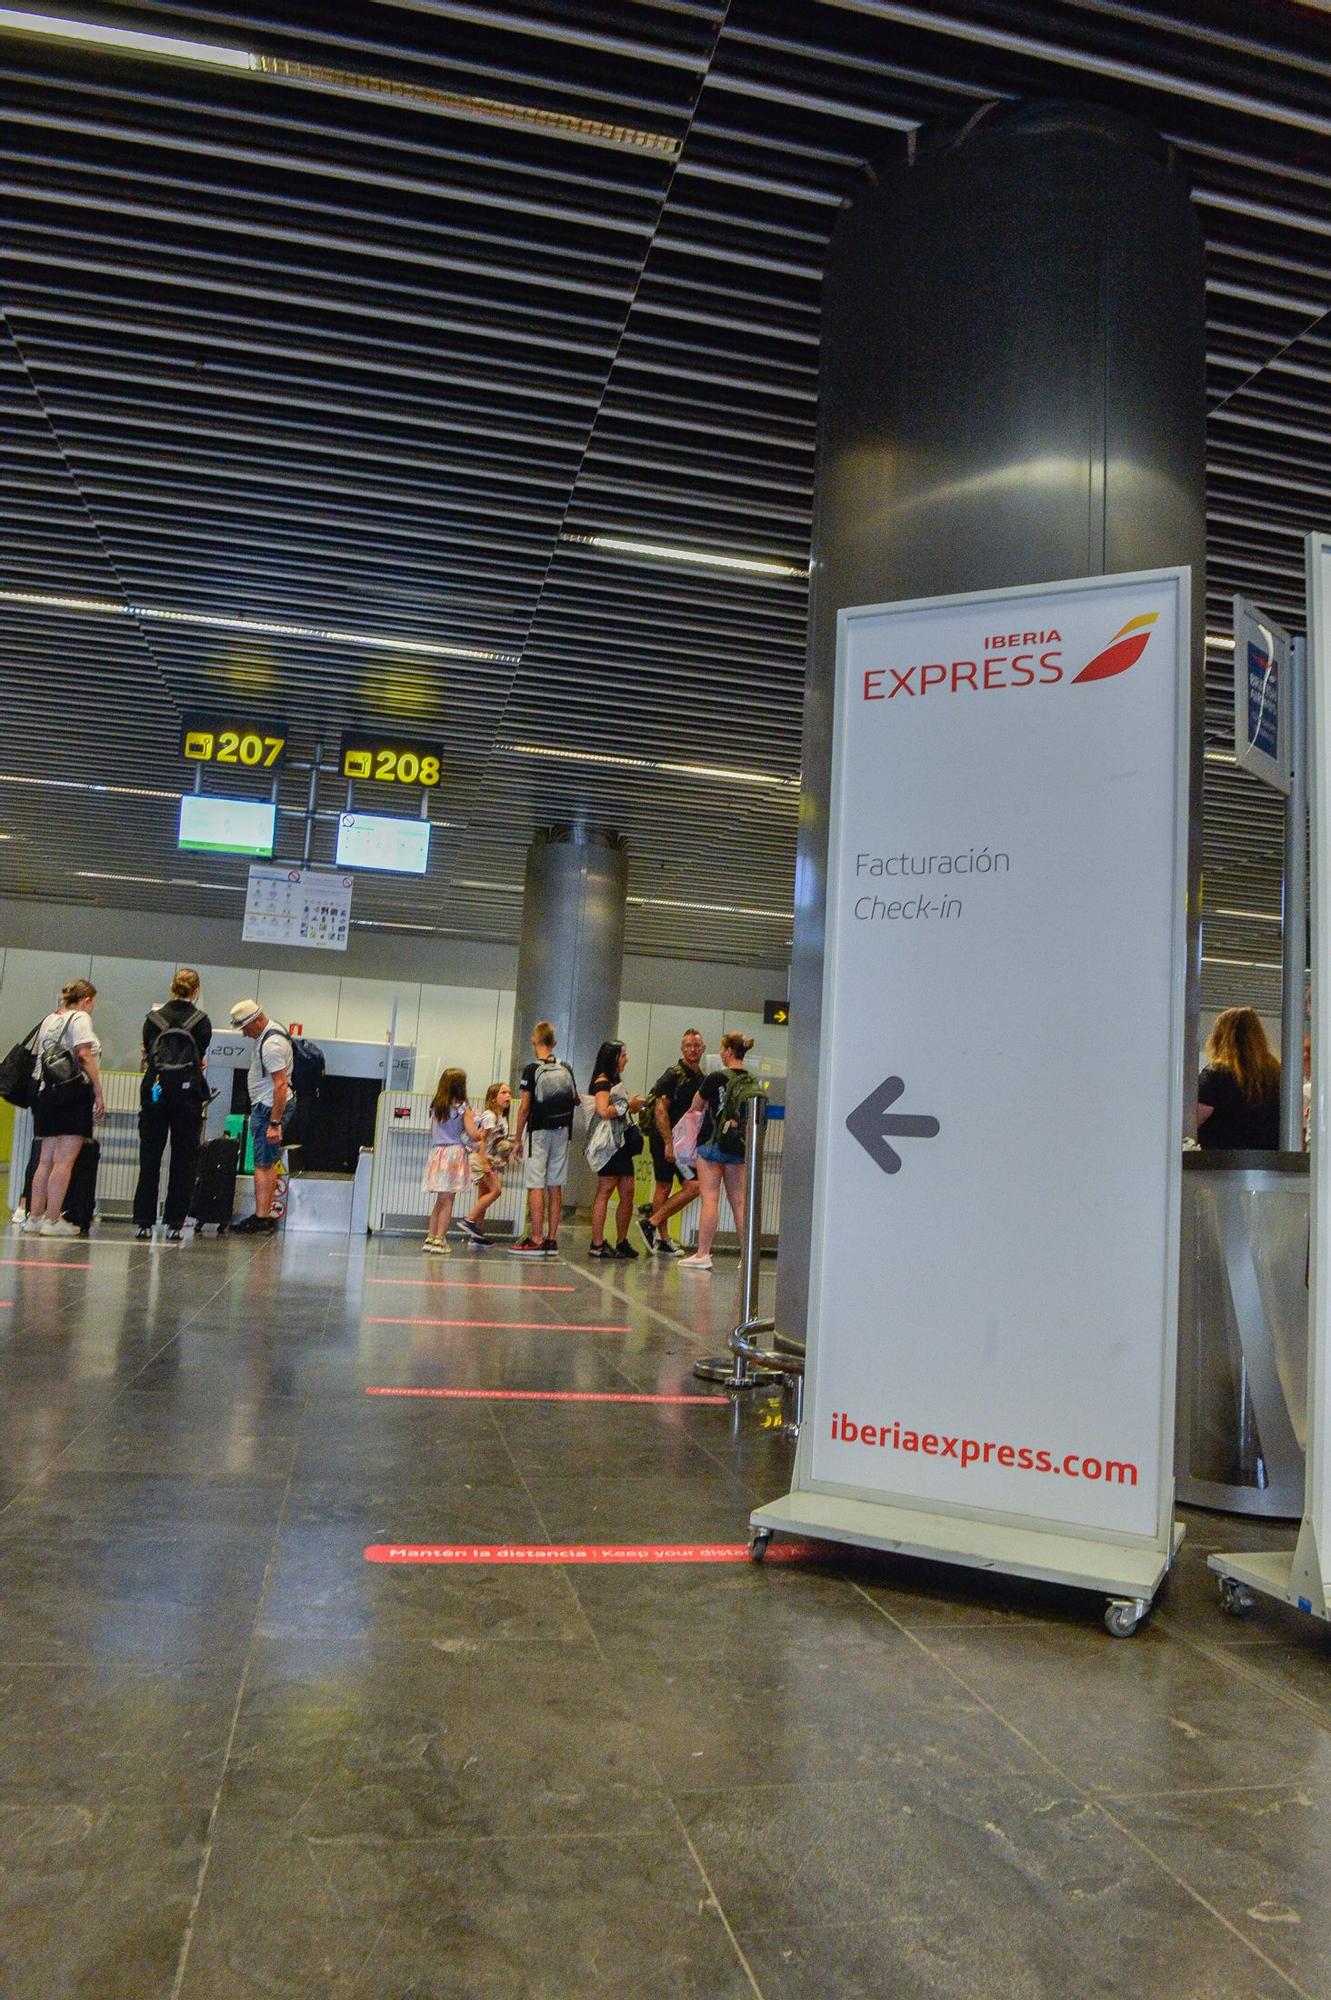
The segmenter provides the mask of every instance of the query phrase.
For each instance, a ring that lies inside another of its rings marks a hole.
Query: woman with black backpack
[[[697,1152],[700,1204],[696,1253],[680,1261],[680,1268],[696,1272],[713,1270],[711,1249],[718,1223],[721,1186],[725,1187],[739,1235],[743,1239],[746,1200],[744,1128],[741,1114],[745,1100],[759,1087],[745,1066],[745,1056],[754,1047],[753,1038],[733,1030],[721,1036],[720,1051],[723,1068],[706,1076],[693,1101],[704,1112]]]
[[[92,1139],[94,1121],[105,1114],[98,1059],[101,1046],[93,1030],[91,1015],[98,991],[87,979],[75,979],[62,988],[59,1006],[42,1021],[35,1036],[38,1089],[34,1110],[34,1134],[40,1146],[25,1229],[45,1235],[78,1236],[78,1224],[63,1218],[62,1212],[75,1162],[85,1143]]]
[[[199,1007],[200,979],[196,970],[182,966],[173,977],[169,1001],[151,1010],[143,1023],[139,1134],[140,1169],[133,1204],[133,1218],[139,1240],[149,1239],[156,1222],[162,1158],[169,1138],[171,1151],[167,1190],[163,1213],[168,1243],[180,1243],[194,1186],[202,1138],[202,1121],[209,1095],[203,1073],[212,1030],[208,1015]]]

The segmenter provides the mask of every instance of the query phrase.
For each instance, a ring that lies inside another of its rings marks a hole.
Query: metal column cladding
[[[627,885],[627,847],[619,835],[603,830],[562,826],[540,833],[527,851],[516,995],[512,1065],[513,1078],[531,1058],[530,1035],[537,1020],[550,1019],[558,1036],[558,1053],[572,1066],[579,1091],[586,1093],[599,1043],[617,1034],[622,978]],[[581,1200],[593,1184],[582,1168],[581,1146],[574,1144],[569,1192]]]
[[[798,1337],[806,1326],[815,1137],[828,1128],[814,1100],[818,1070],[837,613],[849,606],[1188,564],[1193,578],[1192,948],[1189,1053],[1195,1044],[1205,550],[1204,479],[1204,292],[1202,240],[1185,179],[1162,140],[1130,119],[1096,108],[1054,103],[987,107],[964,124],[923,134],[910,162],[886,169],[843,209],[831,249],[824,294],[818,458],[791,1013],[789,1129],[777,1316],[783,1332]]]

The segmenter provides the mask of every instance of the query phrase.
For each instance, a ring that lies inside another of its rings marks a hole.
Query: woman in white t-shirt
[[[48,1235],[78,1235],[76,1225],[61,1218],[74,1162],[82,1146],[92,1137],[94,1121],[105,1114],[98,1060],[101,1048],[90,1019],[97,990],[88,980],[76,979],[62,989],[59,1007],[42,1021],[37,1036],[39,1092],[34,1110],[34,1132],[41,1144],[25,1229]]]

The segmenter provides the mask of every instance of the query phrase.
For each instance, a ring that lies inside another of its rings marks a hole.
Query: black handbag
[[[65,1016],[58,1040],[39,1045],[38,1054],[41,1088],[50,1103],[56,1106],[65,1106],[77,1100],[80,1093],[91,1086],[75,1048],[68,1042],[70,1016]]]
[[[0,1097],[19,1108],[30,1109],[35,1105],[39,1089],[36,1039],[41,1027],[39,1022],[26,1038],[15,1044],[0,1062]]]

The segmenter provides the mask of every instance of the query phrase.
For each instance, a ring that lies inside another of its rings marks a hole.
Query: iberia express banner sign
[[[1186,890],[1187,574],[1181,570],[842,613],[832,802],[808,1401],[796,1482],[817,1491],[1076,1533],[1163,1543],[1170,1513]]]

